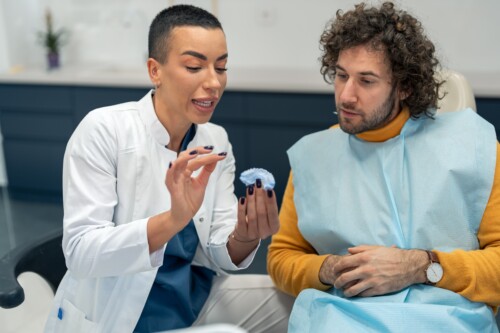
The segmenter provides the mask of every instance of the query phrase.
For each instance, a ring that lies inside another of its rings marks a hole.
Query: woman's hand
[[[189,222],[200,208],[204,198],[206,188],[211,174],[214,170],[217,163],[226,157],[226,153],[205,155],[211,153],[213,148],[209,146],[205,147],[200,146],[192,149],[181,152],[176,160],[170,164],[167,173],[165,182],[171,196],[171,206],[170,215],[174,223],[178,224],[179,231],[183,229]],[[196,177],[192,177],[193,172],[201,168],[200,172]]]
[[[265,190],[262,186],[261,180],[257,179],[255,184],[247,187],[246,194],[246,198],[241,198],[238,207],[238,222],[233,234],[235,239],[243,242],[264,239],[276,233],[279,229],[279,225],[278,208],[275,194],[273,190]]]
[[[246,197],[240,198],[238,205],[238,220],[235,228],[229,239],[227,248],[233,262],[237,265],[253,251],[261,239],[264,239],[276,233],[279,229],[279,222],[277,200],[273,190],[266,190],[262,187],[262,183],[258,178],[256,183],[247,187],[246,193]]]
[[[170,164],[166,176],[165,183],[170,193],[171,199],[171,209],[167,211],[154,216],[149,219],[147,227],[147,231],[149,248],[150,254],[158,250],[189,223],[202,204],[210,175],[215,169],[217,163],[226,157],[226,153],[213,154],[207,155],[212,152],[213,147],[208,146],[204,147],[196,147],[188,151],[181,152],[176,160]],[[200,172],[196,177],[192,177],[193,172],[201,168]]]

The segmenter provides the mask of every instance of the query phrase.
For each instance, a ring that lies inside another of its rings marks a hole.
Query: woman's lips
[[[202,112],[212,112],[214,109],[216,104],[216,100],[210,99],[212,100],[199,100],[193,99],[192,102],[196,109]]]

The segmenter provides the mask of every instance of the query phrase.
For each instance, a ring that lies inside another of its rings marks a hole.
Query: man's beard
[[[344,132],[351,134],[357,134],[382,127],[388,122],[392,114],[395,104],[396,87],[393,87],[388,97],[381,106],[376,109],[372,114],[368,115],[364,112],[360,113],[362,118],[360,123],[354,123],[349,119],[344,118],[339,111],[339,125]],[[344,109],[348,111],[351,110],[358,112],[354,107],[347,103],[345,104],[337,104],[337,110]]]

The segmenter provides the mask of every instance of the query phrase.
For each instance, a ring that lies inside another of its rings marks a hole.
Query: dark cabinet
[[[4,139],[4,146],[10,192],[14,195],[49,200],[61,200],[62,161],[66,144],[75,127],[88,112],[96,108],[140,99],[149,90],[145,88],[128,88],[11,84],[0,84],[0,124]],[[223,126],[227,130],[237,162],[237,176],[246,169],[252,167],[266,168],[275,175],[277,199],[281,200],[289,173],[289,167],[286,150],[302,136],[328,127],[337,122],[337,118],[333,115],[334,105],[334,94],[293,93],[226,91],[211,121]],[[500,99],[477,99],[478,113],[495,125],[500,123],[498,115]],[[236,179],[236,195],[244,195],[244,186]]]
[[[87,113],[96,108],[140,99],[149,90],[145,88],[123,88],[10,84],[2,84],[0,88],[0,124],[4,139],[4,146],[9,184],[9,190],[13,196],[43,200],[61,200],[62,192],[62,162],[66,144],[76,126]],[[259,93],[226,91],[211,121],[225,127],[232,143],[237,163],[237,176],[249,167],[260,167],[268,169],[275,175],[277,183],[276,187],[277,199],[281,200],[289,172],[286,150],[302,136],[308,133],[326,128],[337,121],[330,111],[333,107],[333,96],[324,94]],[[242,184],[237,180],[235,184],[237,195],[243,195],[245,190]]]
[[[76,126],[88,111],[98,107],[139,99],[148,89],[95,88],[71,86],[60,86],[12,84],[2,84],[0,88],[0,123],[3,136],[4,150],[10,194],[15,198],[27,199],[41,201],[61,201],[62,195],[62,166],[64,153],[67,142]]]
[[[10,193],[14,196],[52,200],[59,200],[61,193],[62,158],[64,152],[65,144],[70,136],[73,129],[73,116],[72,89],[68,87],[56,87],[21,85],[0,85],[0,121],[3,137],[4,150]]]

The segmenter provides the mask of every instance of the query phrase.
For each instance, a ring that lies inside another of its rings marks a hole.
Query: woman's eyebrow
[[[208,60],[207,56],[198,52],[190,50],[188,50],[184,52],[183,51],[182,55],[190,55],[194,57],[198,58],[205,61]],[[216,60],[219,61],[227,58],[228,57],[228,53],[225,53],[217,58]]]

